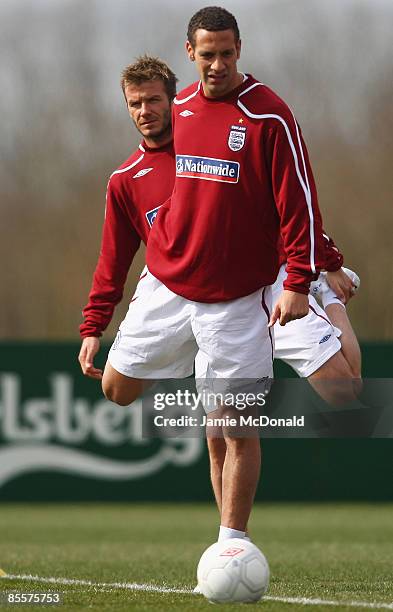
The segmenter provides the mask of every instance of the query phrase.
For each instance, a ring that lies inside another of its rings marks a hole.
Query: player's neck
[[[173,138],[171,129],[167,131],[158,137],[154,138],[150,138],[146,137],[144,139],[145,144],[151,149],[160,148],[164,146],[165,146],[171,142]]]

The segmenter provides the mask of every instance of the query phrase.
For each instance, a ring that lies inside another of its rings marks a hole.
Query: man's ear
[[[195,56],[193,48],[190,42],[187,40],[185,45],[188,56],[191,61],[195,61]]]
[[[237,55],[237,59],[241,58],[240,57],[241,51],[241,41],[240,38],[236,44]]]

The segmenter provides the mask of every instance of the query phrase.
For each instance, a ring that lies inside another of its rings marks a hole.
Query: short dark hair
[[[137,86],[146,81],[159,80],[163,82],[166,92],[170,101],[174,99],[176,95],[176,84],[178,79],[166,63],[157,57],[153,57],[144,55],[137,58],[135,62],[129,65],[122,71],[120,83],[125,96],[125,89],[128,85],[132,84]]]
[[[187,32],[187,39],[194,48],[195,44],[195,32],[199,29],[204,29],[208,31],[214,31],[233,30],[236,44],[239,41],[240,37],[239,29],[235,17],[230,12],[223,8],[214,6],[201,8],[190,20]]]

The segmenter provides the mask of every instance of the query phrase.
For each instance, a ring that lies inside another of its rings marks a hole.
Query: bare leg
[[[133,402],[136,398],[140,396],[145,389],[150,385],[152,381],[137,379],[128,377],[121,374],[112,367],[108,361],[107,361],[104,372],[102,382],[103,393],[107,399],[122,406],[126,406]]]
[[[227,449],[222,474],[222,502],[221,525],[242,531],[247,531],[247,525],[251,510],[260,473],[261,460],[260,437],[241,438],[231,437],[225,437]]]
[[[224,438],[211,438],[207,437],[207,442],[209,454],[210,466],[210,473],[212,486],[215,498],[220,515],[221,517],[222,503],[222,475],[226,453],[226,443]]]
[[[308,380],[318,394],[329,404],[337,406],[350,403],[356,400],[359,392],[361,383],[358,379],[355,380],[352,372],[340,349],[336,354],[335,354],[316,371],[308,377]]]
[[[207,437],[207,442],[209,454],[210,466],[210,472],[211,480],[216,502],[221,518],[222,508],[222,475],[226,453],[226,443],[223,437],[219,438],[216,437],[212,438]],[[245,530],[248,536],[248,525]]]
[[[361,378],[361,353],[358,341],[355,334],[349,319],[345,308],[339,304],[330,304],[326,306],[326,312],[332,324],[340,329],[342,333],[340,337],[341,347],[341,351],[348,364],[354,378]]]

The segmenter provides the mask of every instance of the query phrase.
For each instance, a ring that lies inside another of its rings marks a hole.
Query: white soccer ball
[[[258,601],[266,592],[268,588],[270,571],[266,558],[260,550],[252,543],[244,539],[235,538],[213,543],[202,555],[198,565],[197,572],[198,584],[203,595],[210,601],[215,603],[232,602],[250,603]]]

